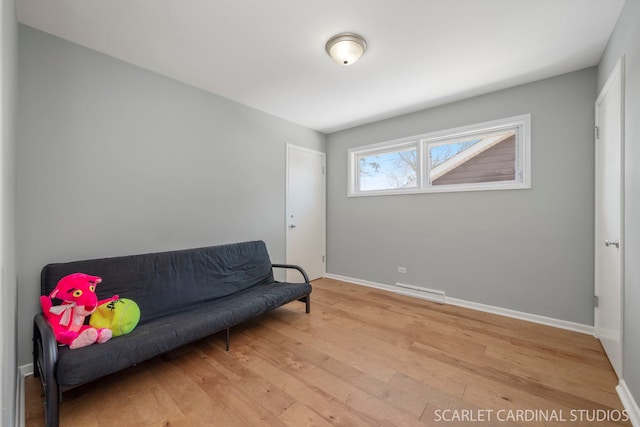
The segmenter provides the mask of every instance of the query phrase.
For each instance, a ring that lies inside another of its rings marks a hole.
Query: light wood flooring
[[[627,423],[589,422],[588,418],[616,415],[623,409],[615,390],[617,379],[595,337],[453,306],[434,303],[328,279],[314,280],[310,314],[304,314],[304,304],[297,301],[231,330],[231,351],[225,352],[223,332],[92,383],[66,392],[61,405],[61,426],[297,426],[470,426],[474,425],[569,426],[631,425]],[[37,378],[29,377],[25,381],[26,399],[25,426],[43,426],[42,388]]]

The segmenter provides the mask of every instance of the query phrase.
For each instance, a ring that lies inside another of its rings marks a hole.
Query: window
[[[349,196],[439,192],[515,189],[530,188],[530,115],[515,117],[388,142],[349,149]]]

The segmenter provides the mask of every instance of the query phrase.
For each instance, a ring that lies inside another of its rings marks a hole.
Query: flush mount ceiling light
[[[362,55],[365,51],[367,46],[365,40],[359,35],[352,33],[340,33],[329,40],[326,45],[326,51],[335,62],[342,65],[350,65],[356,62]]]

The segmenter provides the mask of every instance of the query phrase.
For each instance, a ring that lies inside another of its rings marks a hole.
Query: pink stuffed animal
[[[84,324],[85,318],[94,312],[99,305],[118,299],[118,295],[99,301],[95,292],[96,285],[102,281],[100,277],[79,273],[74,273],[62,278],[49,296],[40,296],[40,302],[44,315],[53,328],[56,339],[59,343],[67,345],[72,349],[83,347],[96,343],[104,343],[112,337],[112,331],[106,328],[98,329]],[[52,298],[57,298],[64,301],[62,305],[53,306]]]

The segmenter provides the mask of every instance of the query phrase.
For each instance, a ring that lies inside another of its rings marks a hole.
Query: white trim
[[[593,335],[593,326],[548,317],[489,305],[448,297],[446,297],[446,303],[449,304],[508,317],[528,321],[535,323],[567,330],[585,334]]]
[[[23,378],[30,375],[33,375],[34,371],[33,367],[33,363],[29,363],[24,365],[19,366],[19,373]]]
[[[445,297],[445,304],[454,305],[475,310],[499,315],[512,318],[528,321],[535,323],[585,334],[594,335],[593,326],[548,317],[494,306],[459,299],[450,297]],[[332,274],[325,274],[326,278],[332,279],[392,292],[396,292],[394,286],[388,285]],[[407,296],[415,297],[415,295],[410,295],[406,293]]]
[[[33,363],[28,364],[19,366],[18,369],[18,374],[16,392],[16,400],[17,414],[15,419],[15,423],[16,427],[25,427],[25,412],[26,408],[25,401],[25,378],[28,376],[33,374]]]
[[[628,417],[629,415],[629,420],[634,427],[640,427],[640,408],[637,403],[634,399],[624,380],[622,378],[616,388],[618,394],[624,407],[627,411]]]
[[[391,286],[359,279],[328,273],[323,277],[330,279],[346,282],[353,284],[364,286],[381,290],[393,292],[393,287]]]

